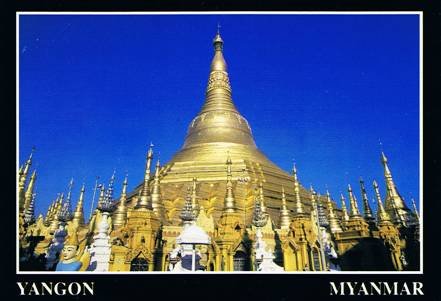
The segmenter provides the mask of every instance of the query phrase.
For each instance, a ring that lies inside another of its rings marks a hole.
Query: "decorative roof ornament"
[[[341,207],[343,215],[342,218],[344,223],[348,221],[349,219],[349,217],[345,201],[345,199],[342,193],[341,194]]]
[[[84,182],[81,188],[80,194],[75,211],[73,215],[73,221],[80,225],[84,224],[83,204],[84,200],[85,186]]]
[[[261,182],[259,182],[259,187],[258,191],[259,193],[259,197],[261,205],[260,204],[262,212],[265,212],[263,213],[267,214],[267,212],[265,204],[265,200],[263,187],[263,183]]]
[[[281,229],[288,229],[290,225],[291,222],[290,213],[287,207],[286,201],[286,197],[284,188],[282,185],[282,203],[280,211],[280,225]]]
[[[411,198],[411,200],[413,208],[413,212],[415,216],[417,221],[419,222],[420,218],[419,215],[415,202],[414,198]]]
[[[25,194],[25,198],[23,210],[26,211],[26,210],[30,203],[34,192],[36,180],[36,174],[37,176],[36,169],[35,169],[32,174],[28,185]]]
[[[254,206],[253,217],[252,222],[255,227],[260,227],[258,228],[265,226],[267,222],[268,216],[262,209],[262,201],[260,197],[259,198],[255,198]]]
[[[368,222],[368,223],[373,221],[375,219],[374,217],[370,206],[369,203],[363,179],[360,176],[360,181],[359,179],[362,195],[363,205],[364,217]]]
[[[140,196],[136,205],[135,208],[136,209],[148,210],[152,210],[151,198],[150,191],[150,184],[149,186],[150,174],[151,164],[153,157],[153,146],[155,146],[151,143],[149,147],[149,149],[147,153],[146,166],[145,170],[143,187],[142,187]]]
[[[35,221],[34,210],[34,206],[36,195],[36,193],[33,193],[32,196],[31,200],[28,206],[25,210],[24,219],[25,223],[30,224],[34,222]]]
[[[100,184],[100,195],[98,200],[98,204],[97,208],[102,212],[108,212],[112,211],[112,206],[114,205],[110,202],[108,200],[105,195],[105,189],[103,184]]]
[[[294,215],[303,215],[304,213],[303,205],[300,198],[300,186],[297,175],[297,171],[295,163],[293,165],[292,173],[293,171],[294,183],[294,188],[295,200],[295,204]]]
[[[331,199],[330,194],[328,190],[326,190],[326,200],[328,212],[328,215],[329,225],[331,232],[336,233],[342,232],[342,229],[340,225],[339,221],[334,212],[333,205]]]
[[[194,223],[192,222],[194,222],[196,218],[193,206],[192,207],[192,202],[190,186],[187,189],[187,195],[184,204],[184,206],[181,212],[180,217],[184,224]]]
[[[116,171],[114,170],[109,182],[108,187],[106,191],[105,196],[106,202],[111,203],[113,202],[114,184]]]
[[[192,179],[191,197],[192,206],[195,214],[195,217],[197,217],[199,213],[199,205],[198,203],[196,190],[197,188],[197,179],[195,178]]]
[[[227,167],[227,175],[226,190],[226,194],[224,200],[224,209],[223,207],[224,212],[235,212],[236,208],[235,199],[233,191],[232,172],[232,162],[229,151],[228,153],[227,151],[227,159],[226,163]]]
[[[318,194],[317,197],[317,213],[319,224],[322,227],[327,227],[329,224],[327,213],[323,205],[320,194]]]
[[[159,213],[161,206],[162,208],[161,199],[160,178],[160,172],[161,168],[160,163],[159,156],[158,154],[158,159],[155,166],[155,172],[153,182],[152,192],[151,197],[152,207],[155,212]]]
[[[122,226],[126,223],[127,213],[127,208],[125,202],[126,204],[127,196],[128,175],[127,172],[124,180],[123,183],[122,191],[120,196],[119,203],[113,215],[114,216],[113,223],[116,226]]]
[[[350,184],[348,184],[348,190],[350,205],[350,217],[353,218],[360,218],[361,216],[360,212],[359,211],[357,201],[354,195]]]
[[[381,200],[381,196],[380,194],[378,185],[376,181],[374,179],[373,184],[377,201],[377,219],[379,224],[382,223],[387,223],[391,221],[391,219],[389,215],[385,210],[383,204]]]

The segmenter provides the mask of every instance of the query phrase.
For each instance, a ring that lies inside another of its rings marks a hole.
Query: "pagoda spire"
[[[85,186],[84,182],[81,188],[80,195],[73,215],[73,219],[72,221],[78,225],[83,225],[84,223],[83,205],[84,201]]]
[[[35,184],[36,180],[36,170],[34,170],[32,174],[28,185],[25,193],[24,208],[22,209],[26,210],[30,203],[33,197]]]
[[[25,206],[26,201],[25,198],[25,187],[28,173],[32,164],[32,158],[35,148],[33,147],[32,149],[29,157],[25,164],[20,167],[18,179],[18,190],[19,208],[19,212],[21,215],[24,211],[26,207]],[[32,192],[28,197],[28,203],[32,195]]]
[[[198,216],[199,212],[199,206],[197,198],[197,192],[196,194],[197,188],[197,179],[195,178],[193,178],[192,181],[191,198],[192,204],[195,214],[196,218]]]
[[[287,208],[285,191],[283,185],[282,188],[282,203],[280,211],[280,228],[283,229],[289,229],[290,223],[291,223],[290,214],[288,208]]]
[[[315,190],[313,189],[312,185],[310,185],[311,201],[311,213],[312,217],[314,220],[314,224],[317,224],[319,220],[319,214],[317,206],[316,198],[317,194]]]
[[[361,194],[362,192],[363,208],[364,216],[365,220],[369,223],[373,222],[375,218],[374,218],[371,207],[370,207],[366,191],[364,183],[364,180],[360,177],[359,183],[360,181]]]
[[[402,220],[407,219],[403,215],[410,211],[404,202],[397,190],[393,179],[392,174],[388,165],[388,160],[384,153],[385,152],[381,152],[381,161],[383,165],[384,169],[384,176],[387,190],[388,194],[385,200],[385,209],[390,213],[388,214],[394,213],[395,215],[394,209],[397,209],[397,214],[401,216],[396,219]]]
[[[265,204],[265,200],[263,188],[263,183],[261,182],[259,182],[259,186],[258,193],[261,204],[261,209],[263,213],[264,211],[265,215],[267,212]]]
[[[123,184],[122,190],[118,206],[115,211],[114,216],[113,224],[117,227],[125,225],[127,217],[127,209],[126,205],[127,195],[128,175],[126,174]]]
[[[109,203],[111,203],[113,200],[114,184],[116,171],[114,170],[109,182],[107,190],[105,196],[106,201]]]
[[[155,170],[155,172],[153,181],[152,194],[151,193],[152,206],[153,210],[158,214],[161,214],[162,210],[161,190],[160,189],[160,169],[161,169],[159,157],[156,163]]]
[[[33,154],[35,150],[35,147],[33,147],[31,151],[30,155],[27,161],[26,162],[22,172],[22,177],[23,185],[26,180],[28,174],[31,166],[32,164],[32,160]]]
[[[260,197],[256,197],[258,198],[255,198],[254,209],[253,213],[252,224],[256,227],[260,228],[266,225],[268,219],[268,215],[262,209],[263,202],[261,198]]]
[[[342,217],[343,219],[343,223],[346,223],[349,219],[349,217],[346,205],[344,196],[343,195],[342,193],[341,196],[341,207],[343,215]]]
[[[72,177],[69,183],[68,190],[68,191],[65,204],[64,205],[69,212],[71,211],[71,197],[73,184],[74,182]]]
[[[34,212],[34,206],[36,195],[36,193],[33,193],[30,201],[28,206],[26,207],[24,215],[24,221],[28,224],[32,223],[35,221]]]
[[[390,223],[391,220],[389,214],[385,211],[381,198],[378,185],[376,181],[374,179],[373,184],[377,201],[377,216],[378,222],[379,224],[384,223]]]
[[[100,187],[100,192],[97,204],[97,208],[99,208],[104,205],[105,201],[105,189],[104,184],[101,184]]]
[[[358,208],[357,201],[354,195],[350,184],[348,184],[348,190],[350,205],[350,217],[353,218],[361,218],[361,215]]]
[[[294,180],[294,188],[295,200],[295,204],[294,215],[300,215],[304,214],[303,204],[302,203],[300,197],[300,186],[297,175],[297,171],[295,163],[293,165],[293,171],[292,169]]]
[[[330,194],[328,190],[326,190],[326,200],[328,212],[328,217],[329,225],[331,232],[336,233],[342,232],[342,229],[338,220],[334,212],[333,205],[331,199]]]
[[[415,202],[415,201],[413,198],[411,199],[413,208],[413,212],[415,216],[417,221],[419,222],[420,218],[419,215]]]
[[[237,112],[237,110],[234,105],[231,98],[232,92],[227,71],[227,65],[223,55],[223,48],[224,42],[218,30],[213,40],[214,52],[214,56],[211,63],[208,84],[206,90],[206,98],[205,103],[200,113],[200,114],[215,110],[223,110]]]
[[[187,196],[185,199],[184,206],[181,212],[180,217],[183,222],[184,225],[189,224],[193,224],[196,219],[196,218],[193,205],[192,206],[192,201],[190,193],[190,187],[188,187]]]
[[[236,207],[234,193],[233,193],[232,172],[231,168],[232,166],[232,161],[229,152],[228,152],[226,164],[227,166],[227,176],[226,191],[226,195],[224,201],[224,212],[235,212]]]
[[[144,177],[144,181],[140,196],[137,203],[135,207],[135,209],[152,210],[151,197],[150,192],[150,188],[149,184],[150,176],[151,163],[153,158],[153,144],[150,144],[150,146],[147,154],[146,167]]]

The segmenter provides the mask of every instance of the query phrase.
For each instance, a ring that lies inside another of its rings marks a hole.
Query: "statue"
[[[74,231],[73,234],[68,237],[63,247],[61,254],[61,258],[56,267],[56,271],[82,271],[86,270],[89,264],[90,260],[90,255],[85,246],[86,240],[84,240],[83,244],[79,244],[77,235]]]

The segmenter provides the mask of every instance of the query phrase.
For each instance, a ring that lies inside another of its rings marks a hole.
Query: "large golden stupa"
[[[254,190],[262,187],[266,200],[267,208],[274,222],[278,222],[283,186],[287,197],[287,205],[290,210],[294,205],[294,182],[293,177],[269,160],[256,146],[249,123],[236,108],[232,99],[232,92],[227,69],[227,64],[223,55],[223,41],[219,32],[213,40],[214,48],[214,55],[211,65],[206,93],[205,102],[197,116],[190,122],[183,146],[161,170],[161,186],[162,198],[165,208],[167,222],[179,222],[179,209],[182,208],[187,188],[192,185],[193,178],[197,180],[197,196],[200,204],[217,219],[221,214],[226,188],[226,162],[228,153],[232,160],[232,170],[237,210],[243,214],[244,222],[249,223],[252,211]],[[301,188],[302,201],[308,206],[310,197],[306,190]],[[136,197],[138,190],[143,186],[139,186],[132,195]]]

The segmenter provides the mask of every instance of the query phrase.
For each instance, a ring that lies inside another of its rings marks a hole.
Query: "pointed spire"
[[[319,218],[318,215],[317,205],[316,198],[317,194],[313,188],[312,184],[311,186],[310,184],[311,202],[311,214],[314,219],[315,219],[314,223],[316,224],[317,223]]]
[[[146,167],[145,172],[144,181],[140,196],[137,203],[135,207],[135,209],[152,210],[151,197],[150,192],[150,188],[149,184],[150,176],[151,163],[153,158],[153,144],[150,144],[150,146],[147,154]]]
[[[348,184],[348,190],[350,205],[350,217],[353,218],[361,218],[361,215],[359,211],[357,201],[354,195],[350,184]]]
[[[265,200],[263,187],[263,183],[261,182],[259,182],[259,186],[258,193],[261,204],[261,208],[262,212],[267,213],[266,207],[265,204]]]
[[[303,204],[302,203],[300,197],[300,186],[297,175],[297,171],[295,163],[294,162],[293,169],[294,184],[295,204],[294,215],[300,215],[304,214]]]
[[[231,96],[232,91],[231,88],[227,71],[227,65],[223,55],[223,45],[224,43],[219,32],[218,32],[213,40],[214,52],[214,56],[211,63],[208,84],[206,90],[206,100],[201,112],[202,113],[215,110],[224,110],[236,112],[237,111],[232,101]]]
[[[109,182],[107,190],[105,196],[106,202],[110,203],[114,202],[113,201],[114,183],[115,179],[116,170],[114,170]]]
[[[268,215],[262,209],[262,205],[263,203],[261,198],[259,197],[257,197],[255,198],[253,215],[252,224],[256,227],[262,227],[266,225],[268,219]]]
[[[341,207],[343,215],[342,214],[342,219],[343,223],[346,223],[349,219],[349,217],[345,201],[345,199],[342,193],[341,196]]]
[[[161,169],[159,157],[156,163],[155,170],[155,172],[153,182],[152,195],[151,193],[152,206],[153,210],[158,214],[162,214],[162,202],[161,198],[160,181],[160,169]]]
[[[100,192],[97,204],[97,208],[99,209],[103,207],[104,205],[105,207],[105,189],[104,184],[100,184],[99,186],[100,190]]]
[[[363,179],[360,176],[360,181],[359,179],[361,189],[363,204],[364,217],[368,223],[372,222],[374,219],[374,217],[370,206],[369,203]]]
[[[282,185],[282,203],[280,211],[280,228],[283,229],[288,229],[290,225],[291,221],[289,210],[288,210],[286,202],[286,197],[284,188]]]
[[[115,211],[113,221],[114,226],[117,227],[124,226],[126,222],[127,214],[127,209],[126,205],[127,195],[128,175],[126,174],[123,184],[121,195],[120,197],[118,206]]]
[[[326,201],[327,205],[328,213],[329,226],[332,233],[338,233],[342,232],[342,229],[340,225],[339,221],[334,212],[333,206],[329,191],[327,189],[326,192]]]
[[[192,205],[194,209],[195,215],[196,218],[199,214],[199,205],[198,203],[196,190],[197,188],[197,179],[195,178],[193,178],[192,182],[191,197]]]
[[[51,212],[52,212],[54,204],[54,200],[48,207],[47,211],[46,212],[44,220],[45,220],[45,223],[49,221]]]
[[[380,194],[378,185],[376,181],[374,179],[373,184],[377,201],[377,216],[378,222],[379,224],[384,223],[389,223],[391,220],[389,215],[385,210],[383,204],[381,200],[381,196]]]
[[[417,221],[419,222],[420,218],[419,215],[415,202],[414,198],[411,198],[413,208],[413,212],[415,216]]]
[[[36,179],[36,170],[34,170],[31,176],[30,181],[26,190],[25,195],[24,205],[23,210],[26,210],[29,205],[32,199],[35,185]]]
[[[189,186],[187,189],[187,195],[185,199],[184,206],[181,212],[180,217],[184,224],[190,224],[194,222],[196,218],[193,205],[192,204],[191,191]]]
[[[83,205],[84,201],[85,186],[84,182],[81,188],[80,194],[75,211],[73,215],[73,222],[78,225],[83,225],[84,223]]]
[[[385,152],[381,152],[381,161],[383,165],[384,169],[384,176],[386,185],[387,195],[385,199],[385,208],[391,216],[398,215],[394,219],[398,221],[399,223],[404,225],[408,214],[410,211],[406,205],[404,201],[398,192],[391,173],[390,169],[388,165],[388,160],[384,153]]]
[[[23,179],[25,182],[29,171],[32,164],[32,160],[33,154],[35,150],[35,146],[34,148],[33,146],[29,157],[25,164],[23,171]]]
[[[223,207],[224,212],[235,212],[236,208],[235,199],[233,191],[232,175],[232,171],[231,169],[232,163],[231,158],[229,152],[227,154],[227,159],[226,163],[227,167],[227,176],[226,191],[226,195],[224,201],[224,209]]]
[[[35,221],[34,212],[34,206],[36,195],[36,193],[33,193],[30,201],[29,204],[25,210],[24,219],[24,221],[28,224],[30,224],[34,222]]]
[[[71,196],[73,184],[74,182],[72,177],[69,183],[68,189],[68,193],[66,198],[65,207],[66,205],[66,210],[71,211]]]

